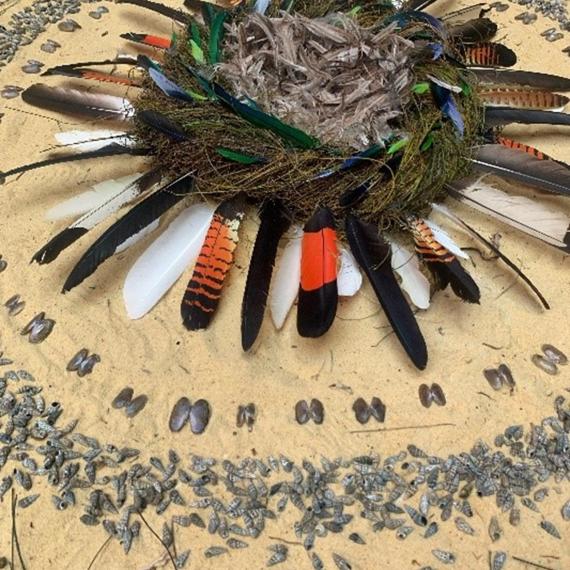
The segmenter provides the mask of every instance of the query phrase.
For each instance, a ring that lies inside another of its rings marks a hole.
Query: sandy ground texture
[[[411,443],[443,456],[469,449],[479,437],[489,442],[508,425],[536,423],[552,413],[552,400],[570,385],[569,369],[550,377],[536,368],[529,358],[547,341],[570,353],[568,326],[570,319],[568,257],[461,207],[456,210],[487,236],[500,231],[502,250],[521,265],[553,305],[546,313],[509,270],[474,254],[472,271],[482,288],[482,306],[464,304],[447,291],[436,295],[429,310],[417,316],[430,350],[430,364],[422,374],[409,364],[367,286],[356,298],[342,301],[332,330],[320,341],[298,338],[293,311],[279,335],[267,318],[253,353],[242,354],[239,339],[239,317],[248,257],[252,249],[256,221],[247,221],[236,263],[214,322],[208,332],[188,333],[180,323],[179,302],[190,274],[190,268],[154,310],[140,321],[128,321],[121,296],[122,280],[148,240],[106,262],[91,279],[65,296],[60,294],[62,282],[82,251],[101,230],[92,232],[48,266],[30,265],[31,255],[65,224],[45,221],[44,212],[58,202],[98,181],[142,170],[143,160],[121,158],[41,170],[10,181],[0,188],[0,252],[9,265],[0,278],[0,302],[19,292],[26,303],[24,312],[13,318],[0,310],[0,349],[15,360],[14,367],[28,369],[44,388],[45,399],[62,401],[67,419],[79,418],[78,430],[101,441],[141,448],[145,459],[175,447],[186,459],[189,452],[236,460],[255,453],[260,457],[282,452],[295,459],[344,456],[375,452],[386,457]],[[539,528],[540,514],[525,511],[521,527],[514,529],[499,512],[506,535],[493,547],[486,530],[490,515],[497,514],[494,499],[473,499],[475,536],[462,535],[450,521],[431,542],[414,533],[405,541],[397,541],[393,533],[373,534],[362,520],[352,526],[368,540],[366,548],[350,543],[345,536],[331,535],[318,546],[328,569],[332,550],[344,554],[358,570],[442,567],[430,554],[433,547],[456,552],[458,570],[488,569],[488,550],[500,549],[555,570],[570,569],[570,526],[560,518],[560,505],[570,497],[570,484],[556,486],[541,507],[542,514],[556,523],[564,540],[555,540]],[[111,11],[98,21],[88,17],[89,6],[74,17],[83,28],[75,33],[60,33],[54,25],[0,72],[0,86],[14,84],[26,87],[39,79],[19,71],[28,58],[39,59],[47,65],[115,56],[117,50],[133,52],[135,48],[119,38],[120,32],[141,31],[167,35],[174,29],[168,20],[137,8],[106,3]],[[20,541],[28,569],[85,568],[106,536],[101,526],[93,528],[79,524],[80,507],[59,514],[50,503],[51,489],[37,481],[41,499],[18,516]],[[0,100],[0,169],[5,170],[39,157],[54,142],[53,132],[77,127],[79,122],[50,113],[36,112],[18,100]],[[512,4],[508,11],[493,16],[502,23],[498,37],[518,52],[520,68],[570,75],[570,58],[561,52],[561,42],[550,44],[539,36],[551,23],[540,18],[534,26],[524,26],[513,18],[523,10]],[[206,561],[202,549],[222,542],[192,528],[178,531],[178,550],[193,549],[190,568],[264,568],[269,535],[295,541],[292,514],[270,525],[270,531],[244,551]],[[109,544],[93,568],[140,570],[163,554],[161,546],[145,529],[127,558],[116,541]],[[213,409],[212,421],[203,436],[168,431],[168,415],[180,396],[208,399]],[[351,407],[355,397],[381,397],[388,407],[385,431],[360,434]],[[538,134],[532,129],[519,129],[521,139],[560,159],[570,161],[569,128],[546,127]],[[109,406],[112,399],[126,384],[149,397],[147,408],[132,420]],[[292,409],[297,399],[319,397],[327,410],[323,426],[298,426]],[[482,375],[483,368],[508,362],[518,383],[514,393],[492,392]],[[54,331],[44,343],[33,346],[18,332],[40,310],[57,322]],[[92,375],[82,378],[64,370],[68,360],[83,346],[102,356]],[[419,383],[439,382],[447,394],[447,406],[424,409],[418,399]],[[235,428],[236,407],[251,401],[258,405],[258,418],[252,433]],[[10,556],[9,499],[0,504],[0,555]],[[302,547],[292,547],[285,569],[311,567]],[[51,56],[38,48],[48,36],[63,46]],[[565,200],[545,197],[551,205],[570,211]],[[63,78],[41,78],[50,84],[76,84]],[[436,428],[395,429],[442,423],[452,424]],[[352,394],[330,387],[339,383],[351,386]],[[473,245],[466,236],[454,234],[463,246]],[[149,510],[148,519],[158,527],[162,523]],[[526,566],[510,559],[508,570]],[[107,87],[88,84],[98,91]]]

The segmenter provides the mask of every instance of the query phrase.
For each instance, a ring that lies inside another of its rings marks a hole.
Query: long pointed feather
[[[211,321],[218,306],[226,279],[233,264],[235,250],[239,240],[238,230],[244,215],[244,200],[240,195],[225,201],[216,209],[204,240],[190,280],[187,287],[181,303],[181,314],[184,326],[189,330],[198,330],[207,328]]]
[[[121,253],[127,250],[141,241],[154,232],[159,227],[160,223],[160,218],[158,218],[142,229],[135,234],[130,237],[117,247],[115,251],[115,255]]]
[[[105,72],[88,68],[68,67],[62,66],[61,67],[53,69],[50,75],[56,75],[80,79],[97,81],[99,82],[116,84],[129,87],[142,87],[141,82],[124,75],[118,75],[114,73]]]
[[[189,24],[193,18],[190,15],[170,7],[151,0],[114,0],[119,4],[129,4],[146,9],[167,17],[183,24]]]
[[[534,284],[522,271],[519,267],[515,264],[491,242],[485,238],[478,232],[457,216],[449,211],[446,207],[440,204],[432,204],[432,208],[456,223],[460,227],[466,230],[474,237],[481,242],[487,247],[510,268],[528,285],[538,298],[545,309],[550,310],[550,305],[549,304],[542,294]]]
[[[276,267],[270,290],[269,301],[269,305],[272,319],[275,326],[278,330],[282,328],[288,314],[293,305],[298,293],[300,279],[301,265],[302,239],[303,231],[300,226],[294,226],[289,233],[288,240],[281,254],[277,259]]]
[[[431,230],[433,235],[436,240],[450,252],[454,255],[458,257],[465,259],[469,259],[469,255],[465,253],[445,231],[441,227],[431,220],[427,219],[426,218],[425,222]]]
[[[570,114],[560,112],[529,109],[517,109],[509,107],[491,107],[485,109],[485,126],[490,127],[511,124],[511,123],[530,124],[570,125]]]
[[[552,210],[537,201],[525,197],[508,194],[480,180],[471,183],[461,184],[461,180],[448,186],[452,196],[471,207],[480,211],[546,243],[570,253],[570,218],[563,212]]]
[[[0,185],[4,183],[8,177],[20,174],[41,168],[48,167],[53,165],[79,161],[127,154],[134,155],[149,155],[149,149],[142,149],[122,146],[115,143],[112,143],[96,150],[79,153],[73,153],[58,155],[51,158],[19,166],[4,172],[0,171]]]
[[[264,202],[260,210],[260,224],[250,262],[241,310],[241,331],[242,347],[245,352],[252,347],[260,331],[266,307],[278,246],[283,235],[290,226],[290,217],[280,200],[269,200]]]
[[[194,103],[194,98],[174,82],[167,77],[160,71],[152,67],[149,67],[148,72],[150,77],[157,87],[166,95],[173,98],[181,100],[188,103]]]
[[[453,39],[460,40],[463,44],[485,42],[490,40],[496,33],[498,29],[498,25],[488,18],[476,18],[451,28],[450,35]]]
[[[570,196],[570,167],[554,161],[541,160],[531,155],[499,145],[483,145],[478,148],[471,160],[474,168],[481,171],[495,174],[499,176],[517,181],[550,192]]]
[[[135,174],[116,179],[111,179],[94,185],[90,189],[61,202],[46,212],[45,219],[54,221],[73,216],[80,216],[93,209],[101,206],[113,196],[122,191],[129,186],[139,178],[140,174]]]
[[[403,290],[408,296],[413,304],[420,309],[425,309],[429,308],[430,302],[430,283],[426,276],[421,272],[417,256],[400,244],[391,242],[391,265],[393,270],[401,279],[400,285]]]
[[[98,118],[110,118],[118,120],[124,120],[134,116],[135,110],[131,103],[125,98],[61,87],[50,87],[43,84],[34,84],[22,92],[22,99],[27,103],[34,106],[67,114],[75,114]]]
[[[449,119],[453,124],[456,130],[461,137],[464,133],[464,120],[456,104],[451,91],[433,82],[430,82],[431,90],[435,100],[443,115]]]
[[[127,132],[115,130],[101,130],[87,131],[75,130],[58,132],[53,135],[58,143],[63,146],[68,146],[75,151],[88,151],[97,150],[106,146],[110,143],[115,143],[124,146],[134,146],[135,140],[129,136]]]
[[[167,50],[171,47],[172,43],[170,38],[161,37],[149,34],[128,32],[130,33],[126,33],[120,34],[121,38],[150,47]]]
[[[95,271],[103,262],[114,254],[118,246],[152,222],[176,204],[193,190],[193,175],[189,173],[168,184],[140,202],[103,233],[99,238],[85,253],[70,273],[63,287],[63,292],[67,292],[78,285]]]
[[[127,275],[123,288],[123,297],[127,313],[130,319],[139,319],[149,312],[166,293],[178,279],[189,265],[195,262],[211,222],[214,210],[212,206],[201,203],[189,207],[179,214],[163,233],[154,241],[136,261]]]
[[[402,346],[416,367],[422,370],[426,367],[428,358],[426,344],[412,311],[397,282],[391,266],[391,252],[390,247],[379,235],[376,226],[361,221],[350,213],[346,219],[346,234],[351,250],[357,261],[367,276],[381,305],[392,327]]]
[[[155,169],[145,173],[125,188],[119,189],[104,202],[92,209],[66,228],[60,232],[34,254],[32,260],[40,264],[48,264],[57,258],[59,254],[86,233],[119,209],[122,205],[132,200],[152,187],[160,180],[160,170]]]
[[[533,89],[519,89],[497,88],[495,89],[483,89],[479,91],[479,95],[487,107],[507,107],[519,109],[529,109],[559,111],[563,109],[570,99],[565,96],[551,92]]]
[[[181,126],[173,120],[165,116],[158,112],[150,110],[144,110],[137,113],[137,118],[152,128],[164,134],[176,142],[180,142],[189,139]]]
[[[470,73],[474,74],[481,83],[497,86],[525,87],[542,90],[558,92],[565,92],[570,91],[570,78],[563,77],[549,74],[516,70],[507,70],[479,69],[471,68]]]
[[[61,70],[70,70],[76,68],[81,68],[98,66],[123,65],[128,65],[132,66],[137,64],[137,59],[135,56],[125,55],[120,55],[113,59],[100,60],[62,64],[49,68],[42,73],[41,76],[57,75]]]

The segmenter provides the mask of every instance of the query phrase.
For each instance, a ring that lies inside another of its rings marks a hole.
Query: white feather
[[[74,216],[81,215],[91,210],[100,206],[117,194],[121,192],[133,182],[141,175],[137,173],[132,175],[126,176],[116,180],[112,179],[96,184],[88,190],[58,204],[46,212],[45,218],[52,221]]]
[[[72,228],[81,227],[89,230],[93,228],[109,216],[117,211],[123,205],[135,199],[140,193],[140,189],[135,180],[134,182],[119,191],[104,202],[90,210],[68,227]],[[141,176],[139,175],[137,179]]]
[[[468,255],[463,251],[443,229],[430,219],[424,220],[428,226],[431,230],[436,241],[444,247],[451,253],[456,256],[465,259],[470,259]]]
[[[263,15],[267,10],[269,6],[270,2],[270,0],[256,0],[256,2],[254,6],[254,11]]]
[[[58,143],[65,146],[70,146],[73,151],[81,152],[98,150],[112,143],[116,143],[125,146],[133,146],[136,142],[126,132],[115,130],[105,130],[87,131],[73,130],[71,131],[59,132],[54,135]]]
[[[153,232],[159,227],[160,219],[159,218],[140,230],[139,232],[133,235],[126,240],[117,247],[115,251],[115,254],[121,253],[137,243]]]
[[[340,266],[337,277],[338,296],[352,296],[356,294],[361,287],[363,278],[356,261],[351,253],[346,248],[342,247],[340,249]]]
[[[123,297],[128,316],[132,319],[138,319],[145,315],[155,305],[177,280],[188,266],[196,260],[199,254],[212,219],[215,207],[201,203],[189,207],[181,213],[138,259],[130,270],[125,280],[123,291]]]
[[[274,324],[277,329],[281,329],[291,308],[293,305],[297,296],[299,288],[301,267],[301,256],[303,229],[299,226],[295,226],[287,233],[290,238],[277,260],[269,297],[269,305],[272,319]]]
[[[419,267],[419,263],[416,255],[398,243],[391,242],[391,246],[392,256],[391,261],[392,269],[397,273],[401,280],[400,286],[407,294],[413,304],[420,309],[427,309],[430,304],[430,285],[429,281],[421,271]]]
[[[522,196],[508,194],[479,180],[461,190],[456,189],[462,196],[465,204],[543,241],[552,245],[566,249],[565,239],[570,227],[570,218],[562,212],[552,210],[538,202]]]
[[[455,85],[450,84],[429,74],[427,74],[427,78],[435,84],[448,90],[457,93],[461,93],[462,91],[462,87]]]

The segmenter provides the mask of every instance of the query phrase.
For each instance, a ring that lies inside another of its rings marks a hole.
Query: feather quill
[[[34,254],[32,260],[40,264],[46,264],[56,259],[61,252],[98,224],[120,208],[120,206],[130,201],[153,186],[160,178],[160,171],[154,170],[139,177],[132,183],[125,188],[119,189],[103,203],[99,204],[69,226],[53,237],[50,241]]]
[[[340,264],[337,277],[338,296],[348,297],[353,296],[361,289],[363,279],[357,263],[354,257],[350,251],[344,247],[341,247],[339,256]]]
[[[430,306],[430,283],[426,276],[421,272],[418,259],[416,255],[400,244],[391,241],[391,264],[393,271],[401,278],[400,287],[408,296],[413,305],[420,309],[426,310]]]
[[[518,109],[510,107],[489,107],[485,109],[485,126],[490,127],[511,124],[511,123],[530,124],[570,125],[570,114],[560,112],[529,109]]]
[[[103,233],[84,254],[69,275],[63,287],[63,293],[68,292],[89,277],[103,262],[114,254],[118,246],[151,223],[179,202],[193,190],[193,175],[189,173],[164,186],[137,204]]]
[[[294,303],[298,293],[300,279],[301,265],[302,241],[303,231],[301,227],[296,225],[287,233],[288,240],[276,262],[275,274],[272,280],[269,297],[269,306],[272,319],[275,326],[278,330],[282,328],[288,314]]]
[[[508,148],[499,144],[483,145],[478,148],[471,159],[474,168],[480,171],[493,174],[538,188],[553,193],[570,196],[570,168],[566,165],[550,160],[541,160],[529,154]]]
[[[570,252],[570,218],[563,212],[552,210],[539,202],[522,196],[508,194],[482,181],[482,179],[463,186],[460,182],[448,185],[449,192],[455,198],[476,209],[525,233],[566,252]]]
[[[530,287],[546,310],[550,309],[549,304],[542,294],[534,284],[523,272],[519,267],[515,264],[491,242],[485,238],[478,232],[457,216],[451,212],[444,206],[440,204],[432,204],[432,208],[446,217],[467,231],[471,235],[486,246],[488,248],[511,269]]]
[[[64,114],[79,115],[95,118],[111,118],[117,120],[125,120],[134,116],[135,110],[131,103],[125,98],[104,94],[96,93],[61,87],[50,87],[43,84],[34,84],[22,92],[22,99],[29,104],[41,108],[59,112]]]
[[[137,260],[128,273],[123,288],[123,297],[127,313],[130,319],[139,319],[149,312],[167,292],[183,273],[186,268],[195,262],[212,219],[214,207],[201,203],[189,207],[179,214],[163,233],[153,242]]]
[[[250,262],[242,304],[241,317],[241,330],[242,347],[245,352],[252,347],[259,333],[262,324],[266,306],[279,242],[291,223],[289,214],[278,199],[264,201],[260,209],[260,224]]]
[[[562,92],[570,91],[570,78],[535,72],[512,70],[478,69],[473,68],[469,70],[482,84],[490,84],[496,86],[509,87],[525,87],[547,91]]]
[[[397,283],[391,264],[391,253],[390,246],[379,236],[376,226],[361,221],[350,213],[346,219],[346,234],[352,253],[367,276],[382,307],[392,327],[402,346],[416,367],[421,370],[425,369],[428,358],[426,344],[412,311]]]
[[[114,196],[122,191],[136,181],[140,177],[140,173],[123,177],[119,179],[112,179],[96,184],[89,189],[58,204],[46,212],[45,218],[52,221],[59,220],[69,217],[84,214],[95,208],[99,208],[106,202]]]
[[[111,130],[100,130],[90,131],[72,130],[55,133],[54,136],[59,145],[71,147],[71,150],[78,151],[94,151],[105,147],[110,143],[115,143],[125,147],[134,145],[136,141],[123,131]]]

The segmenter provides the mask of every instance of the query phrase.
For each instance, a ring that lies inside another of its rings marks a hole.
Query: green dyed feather
[[[226,148],[221,147],[216,149],[216,151],[219,155],[228,160],[242,164],[248,165],[257,164],[261,164],[267,162],[266,158],[248,155]]]
[[[224,32],[224,23],[228,13],[224,11],[220,11],[215,16],[210,29],[209,50],[210,64],[217,64],[220,60],[220,47]]]
[[[405,147],[408,142],[408,139],[404,138],[394,143],[388,148],[387,153],[388,155],[394,154],[398,151],[404,147]]]
[[[202,48],[193,40],[195,39],[190,39],[190,44],[191,52],[192,56],[197,63],[202,65],[205,64],[205,59],[204,54]]]

